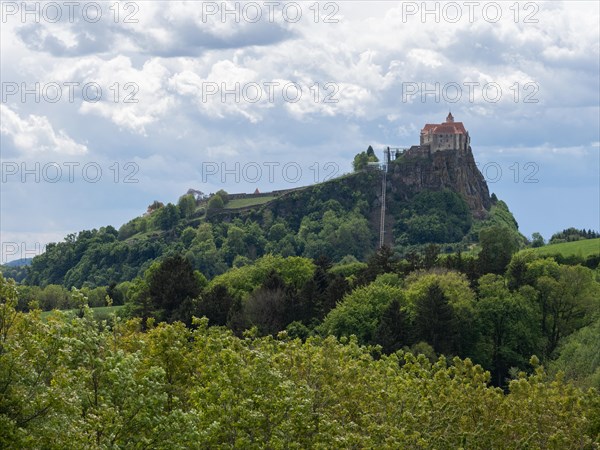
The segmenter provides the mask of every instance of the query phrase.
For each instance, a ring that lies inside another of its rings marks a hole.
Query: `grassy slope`
[[[534,249],[535,252],[541,255],[545,255],[560,254],[565,257],[570,256],[578,256],[587,257],[591,255],[595,255],[600,254],[600,238],[595,239],[591,239],[548,245]]]
[[[267,197],[246,198],[230,200],[225,206],[224,209],[233,209],[252,206],[257,205],[261,205],[269,202],[276,198],[275,196],[265,196]]]

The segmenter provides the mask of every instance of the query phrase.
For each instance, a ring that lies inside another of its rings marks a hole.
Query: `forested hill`
[[[197,199],[191,194],[182,196],[176,204],[156,202],[149,206],[147,213],[128,222],[118,230],[111,226],[67,236],[64,242],[48,245],[44,254],[33,259],[25,283],[37,285],[60,284],[66,287],[99,286],[130,280],[143,274],[155,259],[171,254],[184,254],[208,279],[224,272],[230,267],[244,265],[267,253],[315,258],[324,255],[335,262],[347,256],[363,260],[378,247],[381,211],[382,172],[376,169],[355,172],[327,182],[287,192],[230,198],[226,192],[220,191],[208,198]],[[388,172],[385,224],[386,232],[385,243],[402,254],[422,250],[427,244],[438,244],[442,252],[466,250],[478,240],[479,231],[487,225],[502,224],[518,235],[517,224],[505,204],[491,199],[485,181],[475,165],[472,153],[468,151],[438,151],[433,157],[402,155],[390,164]]]

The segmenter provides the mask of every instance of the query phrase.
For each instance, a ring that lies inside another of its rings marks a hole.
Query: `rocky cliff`
[[[491,205],[491,200],[488,187],[483,176],[477,167],[470,146],[468,150],[449,150],[439,151],[432,154],[413,154],[409,151],[402,155],[391,163],[388,172],[388,194],[401,201],[407,200],[413,195],[424,190],[433,190],[450,189],[463,196],[475,218],[484,218]]]

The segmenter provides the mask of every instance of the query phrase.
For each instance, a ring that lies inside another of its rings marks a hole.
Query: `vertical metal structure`
[[[384,151],[384,159],[382,167],[382,188],[381,201],[380,224],[380,239],[379,246],[380,248],[384,246],[385,238],[385,225],[386,203],[387,177],[387,171],[390,161],[390,146]]]

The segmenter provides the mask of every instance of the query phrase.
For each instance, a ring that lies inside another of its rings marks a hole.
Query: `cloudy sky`
[[[265,191],[308,184],[350,171],[353,155],[371,145],[379,152],[386,146],[406,147],[417,142],[423,124],[443,121],[449,109],[470,131],[473,153],[493,192],[509,204],[525,236],[539,230],[544,237],[569,226],[599,229],[600,179],[600,22],[598,2],[443,2],[112,2],[2,2],[1,39],[1,218],[2,262],[39,252],[47,242],[61,240],[69,233],[111,224],[116,227],[142,213],[152,201],[174,202],[191,187],[209,193],[223,188],[229,192]]]

